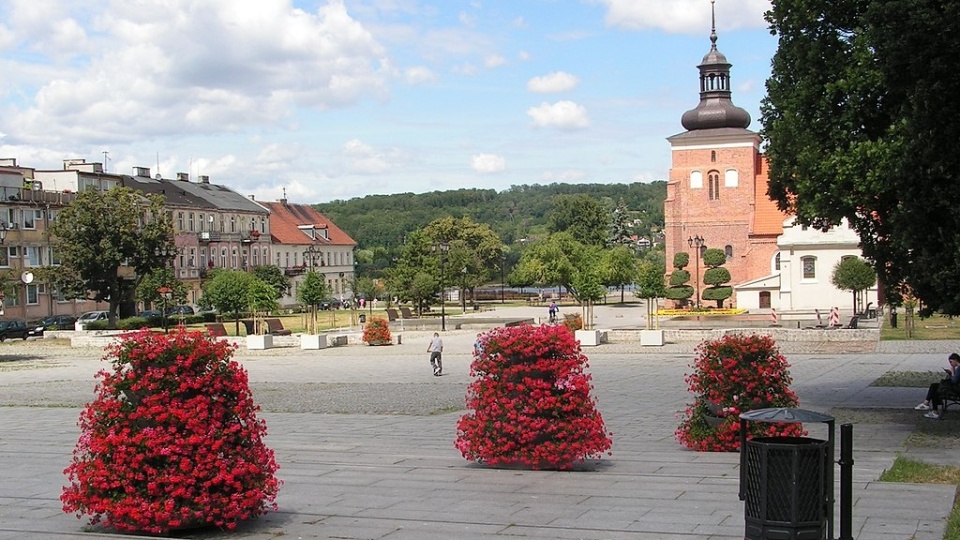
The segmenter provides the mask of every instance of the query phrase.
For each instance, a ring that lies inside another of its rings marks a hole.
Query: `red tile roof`
[[[768,176],[769,164],[762,154],[757,157],[757,177],[755,182],[754,205],[754,213],[751,233],[754,235],[777,236],[783,233],[783,223],[790,215],[780,211],[775,202],[770,199],[767,193],[769,179]]]
[[[289,244],[300,245],[312,243],[327,245],[344,245],[355,246],[356,242],[328,218],[308,205],[292,204],[283,201],[273,202],[258,202],[270,211],[270,220],[271,242],[278,244]],[[327,228],[327,240],[318,235],[316,240],[312,239],[298,227],[312,225],[317,229]]]

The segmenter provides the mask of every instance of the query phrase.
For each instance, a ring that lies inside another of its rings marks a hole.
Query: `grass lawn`
[[[898,313],[898,327],[893,329],[889,323],[889,314],[883,326],[881,332],[881,340],[905,340],[909,339],[922,340],[960,340],[960,319],[937,315],[922,319],[915,315],[913,320],[914,322],[913,337],[908,337],[905,318],[901,308]]]
[[[955,485],[960,484],[960,467],[932,465],[912,460],[899,456],[890,469],[884,472],[878,480],[885,482],[920,483],[950,484]],[[944,540],[960,540],[960,505],[955,494],[954,506],[948,518],[946,530],[944,536]]]

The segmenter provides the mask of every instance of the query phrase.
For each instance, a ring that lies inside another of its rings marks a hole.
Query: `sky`
[[[210,176],[210,181],[267,202],[281,199],[308,204],[380,194],[475,188],[505,190],[516,185],[563,183],[627,183],[666,180],[670,166],[669,136],[682,132],[681,115],[698,104],[698,65],[710,48],[711,2],[707,0],[86,0],[0,0],[0,158],[16,158],[19,165],[43,170],[60,169],[65,158],[104,163],[107,172],[129,174],[138,166],[172,179],[179,172]],[[733,101],[752,115],[750,129],[760,130],[759,109],[776,44],[763,18],[770,0],[715,0],[718,47],[732,64]]]

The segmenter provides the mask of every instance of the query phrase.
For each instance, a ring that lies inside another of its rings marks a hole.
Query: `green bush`
[[[95,322],[86,323],[84,327],[87,330],[93,331],[98,330],[106,330],[108,327],[108,321],[93,321]]]
[[[134,330],[144,328],[149,328],[152,324],[151,322],[153,318],[146,318],[137,316],[117,320],[117,328],[121,330]],[[93,324],[87,326],[88,329],[92,329]]]

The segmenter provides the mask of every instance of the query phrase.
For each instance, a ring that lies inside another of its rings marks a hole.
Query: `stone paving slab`
[[[621,346],[588,351],[598,405],[614,438],[613,454],[567,472],[492,469],[464,461],[453,445],[460,410],[426,409],[393,414],[322,412],[323,400],[310,401],[320,411],[291,413],[273,392],[263,413],[269,428],[267,443],[275,449],[285,484],[278,499],[280,510],[243,525],[235,532],[198,531],[186,537],[262,539],[288,538],[427,539],[557,538],[690,540],[743,538],[743,504],[738,498],[738,454],[690,452],[679,447],[672,437],[678,418],[689,400],[682,380],[692,355],[635,353]],[[0,539],[137,538],[88,528],[73,516],[61,513],[58,497],[65,479],[62,473],[77,438],[77,407],[16,407],[26,389],[35,394],[66,391],[72,386],[92,396],[92,376],[103,364],[93,355],[52,355],[48,365],[39,353],[36,367],[0,371],[0,458],[5,467],[0,489]],[[347,385],[336,392],[345,409],[356,407],[388,390],[398,401],[413,399],[407,392],[463,395],[468,381],[473,332],[446,335],[445,377],[433,378],[426,362],[425,339],[405,339],[402,346],[371,348],[347,347],[317,352],[288,351],[270,355],[238,353],[238,359],[249,370],[254,391],[286,383],[309,394],[323,392],[325,384]],[[875,478],[893,463],[912,427],[904,424],[854,425],[854,530],[857,540],[941,539],[957,486],[877,483]],[[879,390],[868,385],[885,371],[937,369],[950,349],[915,354],[902,349],[886,354],[839,355],[790,353],[794,383],[803,407],[827,412],[836,407],[912,408],[921,397],[918,389]],[[919,449],[913,456],[958,465],[957,456]]]

